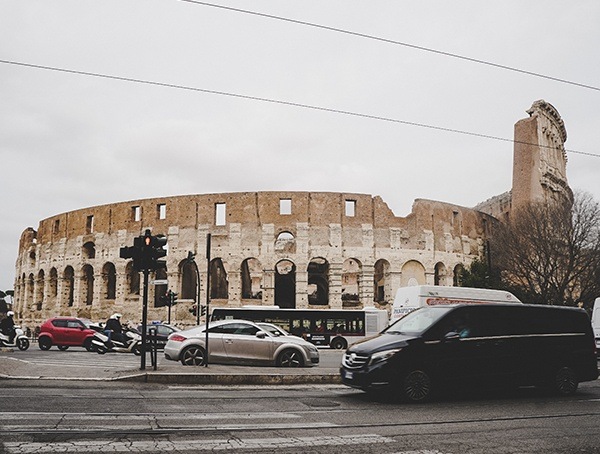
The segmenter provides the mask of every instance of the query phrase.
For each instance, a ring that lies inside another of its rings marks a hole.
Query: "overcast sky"
[[[561,1],[549,0],[505,0],[500,2],[429,0],[412,1],[222,0],[219,4],[323,25],[478,59],[595,87],[591,89],[491,67],[399,45],[302,25],[176,0],[3,0],[0,4],[0,60],[135,79],[322,107],[511,139],[514,125],[536,99],[543,99],[554,105],[564,119],[568,135],[567,149],[600,155],[600,3],[596,0]],[[174,195],[246,191],[335,191],[381,195],[397,216],[408,216],[415,198],[429,198],[469,207],[511,188],[513,147],[511,143],[402,124],[195,91],[52,71],[0,62],[0,154],[2,169],[2,207],[0,246],[0,289],[13,288],[18,242],[22,231],[53,215],[85,207],[136,199]],[[600,158],[569,152],[567,170],[570,187],[587,191],[600,201]]]

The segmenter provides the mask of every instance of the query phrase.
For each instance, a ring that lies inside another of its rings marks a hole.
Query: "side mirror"
[[[256,333],[256,337],[260,339],[262,339],[266,338],[266,333],[263,331],[259,331]]]

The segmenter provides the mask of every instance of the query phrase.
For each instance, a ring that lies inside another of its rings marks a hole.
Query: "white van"
[[[394,301],[390,320],[390,324],[412,311],[418,308],[426,306],[467,303],[522,303],[519,299],[508,291],[476,288],[421,285],[421,286],[402,287],[397,290]],[[600,311],[598,314],[598,322],[600,326]]]

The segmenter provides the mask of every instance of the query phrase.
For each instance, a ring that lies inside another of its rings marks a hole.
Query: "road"
[[[323,453],[332,454],[373,453],[424,454],[505,453],[600,453],[600,382],[584,383],[576,395],[568,398],[557,398],[530,388],[506,393],[473,393],[458,397],[448,396],[426,404],[411,405],[372,399],[364,393],[338,385],[225,387],[170,385],[110,382],[62,382],[4,380],[0,389],[0,453],[41,453],[175,452],[182,453],[228,451],[243,453]]]

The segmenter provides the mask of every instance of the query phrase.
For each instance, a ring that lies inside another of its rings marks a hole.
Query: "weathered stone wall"
[[[37,230],[26,228],[21,238],[16,272],[15,305],[19,318],[27,323],[37,323],[53,315],[78,315],[101,321],[115,311],[123,313],[126,320],[139,321],[141,310],[140,284],[127,261],[118,257],[120,247],[133,245],[133,238],[150,229],[155,234],[164,233],[168,239],[167,274],[170,288],[185,301],[173,308],[172,319],[182,324],[192,324],[195,318],[187,311],[196,296],[186,288],[185,260],[189,251],[196,253],[196,262],[199,266],[201,302],[205,301],[208,264],[205,255],[207,235],[211,233],[211,259],[220,259],[227,278],[221,282],[228,297],[211,300],[213,305],[282,304],[277,300],[278,264],[288,260],[295,269],[294,300],[283,303],[297,307],[352,308],[376,305],[387,308],[397,288],[409,283],[453,285],[455,268],[466,265],[481,255],[485,224],[491,217],[468,208],[426,200],[415,201],[411,215],[397,218],[380,197],[361,194],[294,192],[253,192],[180,196],[130,201],[87,208],[60,214],[41,221]],[[260,283],[260,299],[243,299],[244,261],[253,259],[252,279]],[[166,319],[166,308],[155,308],[155,288],[150,286],[149,319]],[[310,293],[320,285],[327,291],[326,297],[314,304]],[[225,225],[217,225],[216,204],[225,204]],[[283,215],[280,208],[281,200],[289,200],[292,212]],[[278,244],[278,236],[284,232],[294,238]],[[344,285],[353,281],[350,297]]]

